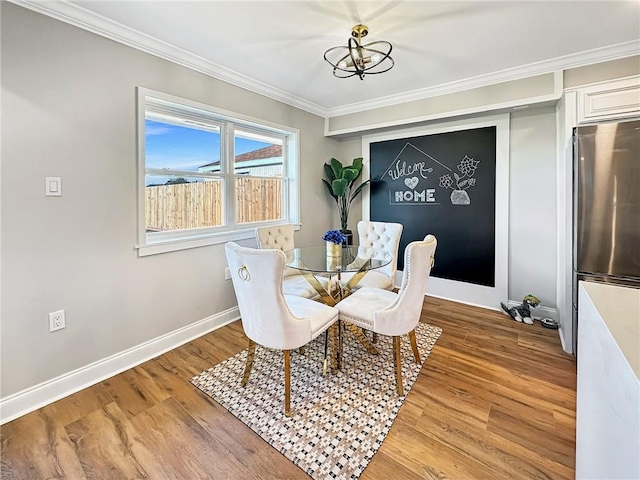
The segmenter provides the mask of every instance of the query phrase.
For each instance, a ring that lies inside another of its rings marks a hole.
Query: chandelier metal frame
[[[368,33],[368,26],[359,24],[353,27],[346,46],[338,46],[328,49],[324,54],[324,58],[333,68],[333,74],[338,78],[349,78],[357,75],[363,81],[365,75],[380,74],[388,71],[396,64],[390,55],[393,47],[388,41],[375,41],[364,45],[360,42]],[[335,61],[331,61],[328,57],[334,52],[338,52],[343,50],[344,54],[339,57]]]

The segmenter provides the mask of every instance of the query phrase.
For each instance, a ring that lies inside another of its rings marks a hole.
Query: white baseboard
[[[234,307],[191,324],[111,356],[21,391],[7,397],[0,399],[0,425],[40,408],[149,360],[192,340],[232,322],[240,318],[238,307]]]
[[[562,328],[560,324],[558,331],[562,348],[565,353],[570,354],[576,356],[576,352],[573,351],[573,345],[567,345],[565,342],[564,334]]]
[[[493,307],[482,304],[462,300],[454,298],[447,296],[437,295],[427,291],[426,296],[431,296],[429,297],[437,298],[454,302],[472,306],[486,309],[496,311],[500,311],[500,308]]]
[[[470,305],[476,306],[493,310],[500,308],[499,301],[507,297],[506,282],[504,288],[498,285],[491,287],[435,277],[430,277],[428,281],[426,291],[428,295]]]
[[[551,318],[558,321],[558,311],[554,308],[540,306],[538,307],[532,308],[533,318],[538,320],[542,318]],[[427,291],[426,296],[452,301],[468,305],[501,312],[503,311],[501,307],[493,307],[481,304],[451,298],[446,296],[436,295]],[[520,305],[523,302],[510,300],[506,303],[509,308]],[[562,345],[564,350],[564,341]]]

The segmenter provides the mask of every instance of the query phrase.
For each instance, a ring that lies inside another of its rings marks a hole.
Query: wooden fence
[[[223,217],[222,181],[206,181],[171,185],[149,186],[145,188],[145,209],[146,227],[148,231],[159,231],[216,226],[222,225]],[[279,179],[244,178],[239,177],[236,184],[236,223],[241,223],[279,219],[283,217],[282,185],[283,181]]]

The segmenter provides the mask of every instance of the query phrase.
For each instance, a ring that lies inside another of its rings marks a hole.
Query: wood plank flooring
[[[386,440],[365,471],[361,479],[457,479],[574,478],[576,365],[574,358],[561,351],[557,331],[520,324],[499,313],[442,300],[426,298],[421,320],[444,328],[441,335],[404,404]],[[192,376],[247,347],[247,340],[238,321],[116,376],[13,421],[0,427],[2,479],[43,479],[47,478],[88,479],[124,478],[176,479],[306,479],[310,478],[219,405],[188,383]]]

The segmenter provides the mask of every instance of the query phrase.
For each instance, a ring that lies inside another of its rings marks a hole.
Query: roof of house
[[[235,162],[240,162],[260,159],[282,157],[282,145],[270,145],[270,146],[242,154],[235,157]]]
[[[276,158],[282,156],[282,145],[271,145],[266,147],[235,156],[235,162],[237,163],[270,158]],[[217,165],[219,165],[220,161],[216,161],[202,166],[200,168]]]

